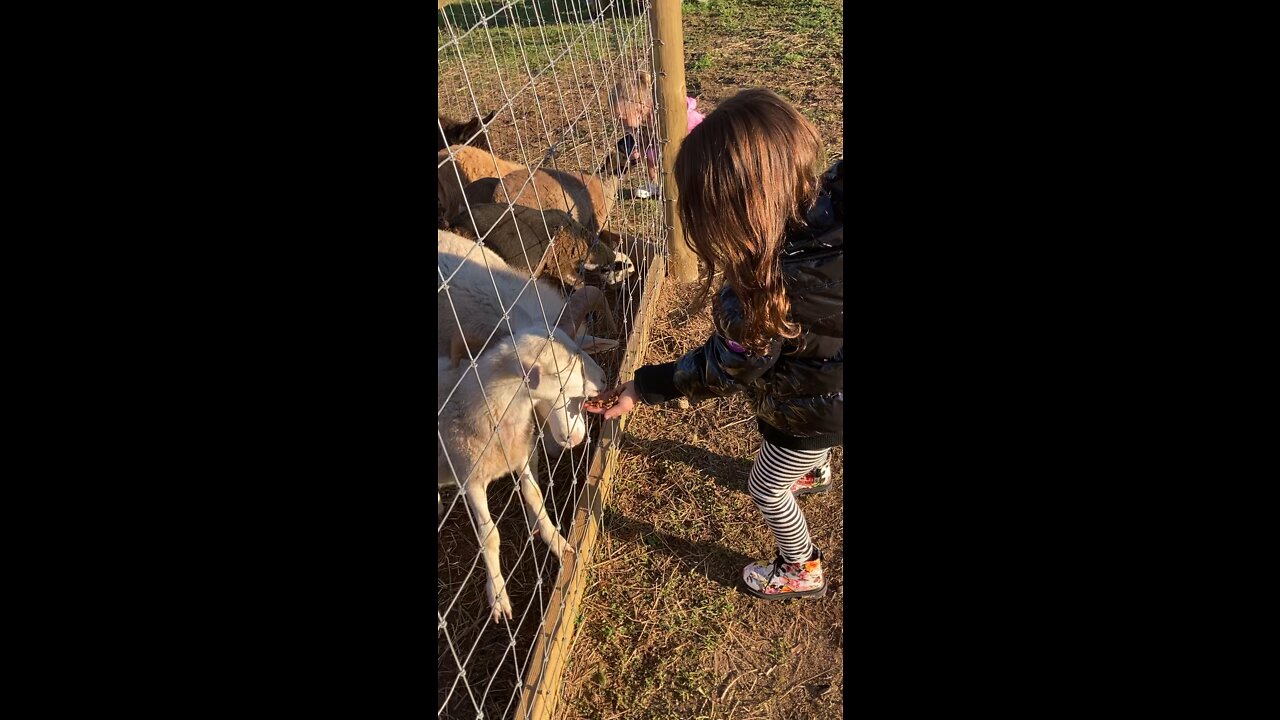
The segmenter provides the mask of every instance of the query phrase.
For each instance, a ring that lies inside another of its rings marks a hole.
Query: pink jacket
[[[690,132],[706,118],[696,110],[696,100],[690,97],[686,97],[687,132]],[[646,154],[647,157],[651,162],[656,163],[656,156],[654,151],[651,147]]]
[[[692,131],[706,117],[696,110],[696,100],[690,97],[686,97],[687,113],[687,131]]]

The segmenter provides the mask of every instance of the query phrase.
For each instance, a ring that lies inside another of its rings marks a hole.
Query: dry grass
[[[710,717],[827,718],[841,716],[843,621],[843,450],[832,451],[836,486],[832,493],[801,499],[814,539],[825,552],[833,590],[822,600],[763,602],[740,592],[738,577],[747,561],[773,556],[773,540],[745,489],[746,476],[761,442],[745,400],[731,397],[680,409],[676,403],[642,407],[633,413],[624,437],[612,494],[583,602],[581,626],[563,680],[563,701],[556,717],[601,720],[611,717],[682,718]],[[671,360],[705,341],[712,329],[707,309],[687,315],[694,293],[688,286],[663,293],[646,364]],[[626,708],[648,708],[643,716],[623,714]]]

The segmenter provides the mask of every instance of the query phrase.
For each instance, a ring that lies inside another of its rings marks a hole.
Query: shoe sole
[[[773,600],[782,600],[794,598],[805,598],[818,599],[824,597],[828,588],[828,582],[824,581],[824,585],[820,588],[814,590],[794,592],[770,594],[761,593],[746,585],[745,581],[741,583],[743,588],[747,593],[760,599]]]
[[[828,493],[831,489],[831,483],[820,487],[802,489],[797,491],[793,492],[793,496],[797,497],[801,497],[806,495]]]

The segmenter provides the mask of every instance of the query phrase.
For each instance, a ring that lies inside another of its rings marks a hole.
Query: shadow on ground
[[[658,530],[653,524],[644,520],[627,516],[605,508],[603,530],[617,540],[642,544],[650,550],[663,553],[678,561],[684,570],[692,570],[718,585],[741,591],[741,570],[748,563],[756,559],[718,544],[706,542],[697,542]]]
[[[661,438],[643,438],[624,432],[621,446],[624,453],[640,456],[650,461],[662,458],[678,463],[709,477],[718,485],[743,494],[747,494],[747,480],[753,461],[747,459],[720,454],[694,444],[684,443]]]

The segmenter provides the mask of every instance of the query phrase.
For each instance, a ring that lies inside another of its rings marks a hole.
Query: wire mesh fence
[[[575,614],[564,570],[585,574],[591,549],[581,526],[590,485],[599,479],[602,423],[581,402],[621,382],[648,317],[641,309],[658,287],[667,240],[659,191],[651,194],[643,149],[652,147],[660,168],[663,142],[653,122],[627,131],[608,96],[617,79],[641,69],[654,74],[649,0],[565,0],[494,2],[463,1],[441,6],[438,16],[438,480],[438,716],[448,719],[530,717],[529,689],[556,648],[546,640],[549,618]]]

